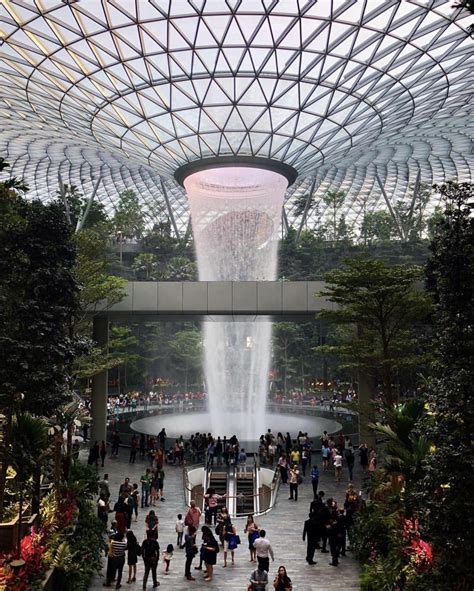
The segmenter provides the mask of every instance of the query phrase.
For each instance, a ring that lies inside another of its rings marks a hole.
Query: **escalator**
[[[236,510],[238,515],[254,514],[255,510],[254,497],[254,476],[252,472],[247,472],[249,473],[236,475]]]
[[[228,476],[227,472],[212,469],[209,476],[209,480],[208,487],[215,490],[216,494],[222,496],[227,494],[227,482]],[[218,509],[226,505],[226,499],[218,499]]]

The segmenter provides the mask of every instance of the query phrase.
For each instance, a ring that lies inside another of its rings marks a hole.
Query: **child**
[[[168,544],[168,545],[165,552],[163,552],[163,558],[165,566],[164,574],[168,574],[169,572],[169,568],[171,560],[173,556],[174,548],[172,544]]]
[[[179,549],[183,548],[183,535],[185,524],[181,514],[178,514],[175,526],[175,530],[177,534],[177,545]]]

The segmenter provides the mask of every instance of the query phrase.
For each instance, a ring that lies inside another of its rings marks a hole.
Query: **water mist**
[[[277,276],[278,231],[285,192],[288,182],[284,176],[269,170],[241,166],[206,169],[189,175],[184,182],[190,204],[193,232],[196,248],[200,281],[274,281]],[[265,429],[265,411],[271,353],[271,339],[272,327],[270,319],[238,318],[234,321],[204,321],[204,363],[212,433],[230,435],[235,432],[244,440],[256,440]]]

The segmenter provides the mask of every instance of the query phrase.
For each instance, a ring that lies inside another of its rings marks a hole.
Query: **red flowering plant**
[[[2,563],[3,575],[0,579],[1,588],[7,591],[29,591],[36,580],[41,580],[45,570],[43,559],[45,553],[46,547],[43,543],[43,537],[41,533],[36,531],[35,528],[31,528],[30,533],[26,535],[21,539],[20,546],[20,557],[25,563],[19,570],[12,569],[9,563],[19,556],[15,550],[9,553],[3,553],[0,562]]]
[[[431,545],[421,538],[419,519],[416,517],[409,518],[401,517],[401,525],[404,544],[404,553],[409,559],[411,564],[417,573],[422,573],[427,572],[431,568],[433,561],[433,554]]]

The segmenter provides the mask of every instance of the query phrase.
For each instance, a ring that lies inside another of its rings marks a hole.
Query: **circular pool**
[[[154,415],[138,419],[131,424],[131,428],[137,432],[156,436],[162,428],[165,428],[168,438],[176,438],[182,435],[186,439],[197,432],[204,433],[210,432],[210,416],[204,412],[195,412],[197,413],[167,414]],[[342,425],[334,420],[306,414],[289,414],[267,413],[265,430],[270,428],[275,435],[280,431],[285,435],[287,431],[294,439],[299,431],[307,433],[309,437],[320,437],[323,432],[336,433],[342,429]],[[230,437],[235,434],[240,440],[242,436],[236,427],[232,426],[241,424],[240,417],[235,413],[227,413],[223,422],[222,433],[213,433],[214,436],[225,436]]]

